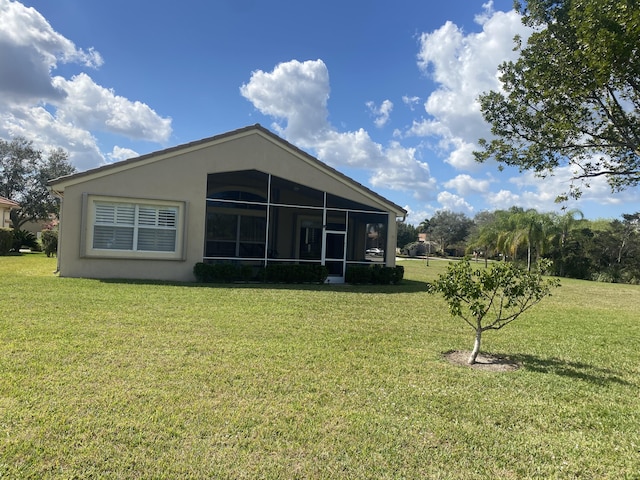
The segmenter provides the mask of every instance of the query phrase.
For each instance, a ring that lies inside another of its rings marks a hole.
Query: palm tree
[[[416,230],[417,230],[418,233],[428,233],[430,230],[430,220],[426,217],[418,226]]]
[[[500,211],[496,217],[497,221],[495,226],[496,236],[496,247],[504,256],[505,261],[509,257],[514,261],[516,260],[519,247],[523,244],[523,235],[524,231],[521,227],[521,217],[524,212],[521,208],[513,206],[507,211]]]
[[[475,227],[469,246],[475,249],[479,247],[482,250],[485,262],[485,267],[488,267],[488,260],[489,252],[495,253],[497,246],[497,240],[499,233],[497,226],[497,220],[502,212],[500,211],[494,212],[480,212],[474,217]]]
[[[540,214],[534,209],[524,210],[517,207],[512,207],[501,220],[497,226],[498,232],[496,243],[498,248],[504,252],[509,254],[513,261],[517,259],[518,250],[522,247],[526,247],[527,251],[527,267],[529,271],[533,262],[533,254],[538,259],[543,255],[549,242],[553,224],[550,214]]]
[[[584,214],[578,209],[573,209],[568,211],[564,215],[556,217],[555,222],[558,230],[557,235],[557,244],[561,250],[564,248],[569,237],[571,231],[579,225],[584,218]]]
[[[565,273],[565,261],[573,232],[579,227],[584,224],[584,215],[579,209],[573,209],[566,212],[562,215],[555,215],[552,219],[554,225],[554,229],[552,239],[552,245],[558,254],[554,254],[555,260],[556,272],[563,277]]]

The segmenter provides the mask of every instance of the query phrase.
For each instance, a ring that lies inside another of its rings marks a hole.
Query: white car
[[[384,251],[378,248],[370,248],[372,249],[368,249],[364,252],[368,255],[377,256],[382,256],[384,253]]]

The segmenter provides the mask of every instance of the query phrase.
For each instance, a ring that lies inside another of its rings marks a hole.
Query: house
[[[17,209],[21,208],[19,204],[9,199],[0,196],[0,228],[12,228],[12,223],[10,217],[11,210]]]
[[[61,199],[58,258],[59,275],[71,277],[155,279],[193,281],[193,268],[196,263],[229,263],[259,267],[271,264],[319,264],[327,266],[331,283],[344,282],[345,271],[349,266],[379,264],[395,267],[395,255],[383,253],[396,251],[396,219],[405,219],[405,210],[289,143],[260,125],[254,125],[212,137],[53,180],[49,184],[50,190]],[[367,254],[374,248],[377,255]]]

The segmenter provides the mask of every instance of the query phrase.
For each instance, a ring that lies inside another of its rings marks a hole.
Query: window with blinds
[[[175,252],[177,241],[178,207],[112,202],[96,202],[94,204],[93,249],[147,252]]]

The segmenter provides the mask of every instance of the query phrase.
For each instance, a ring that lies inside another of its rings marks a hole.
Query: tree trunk
[[[468,364],[471,365],[476,363],[476,359],[480,351],[481,341],[482,330],[479,326],[476,330],[476,334],[475,339],[474,346],[470,356],[468,360]]]

